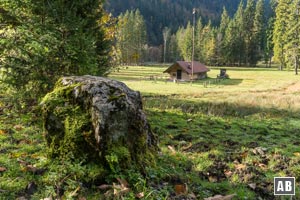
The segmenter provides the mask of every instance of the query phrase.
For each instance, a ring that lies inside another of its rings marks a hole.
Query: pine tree
[[[284,36],[285,43],[284,48],[285,52],[285,56],[287,63],[289,66],[293,66],[295,70],[295,74],[298,75],[299,62],[300,54],[300,40],[299,36],[300,30],[300,22],[299,18],[300,14],[300,1],[298,0],[293,0],[289,6],[287,30]]]
[[[264,13],[264,0],[259,0],[256,5],[255,11],[254,22],[254,33],[253,38],[254,36],[254,42],[255,46],[254,47],[253,64],[255,64],[263,57],[263,53],[265,42],[264,43],[265,35],[264,37],[265,32]]]
[[[203,41],[203,27],[202,20],[200,17],[197,21],[195,29],[195,59],[193,60],[199,60],[197,61],[203,62],[204,60]]]
[[[175,34],[171,35],[168,47],[167,49],[169,49],[169,60],[170,62],[174,62],[180,60],[181,60],[179,47],[178,46],[177,39]]]
[[[273,38],[274,46],[274,58],[278,60],[280,64],[280,68],[279,68],[281,71],[286,64],[285,55],[285,50],[284,50],[286,42],[285,39],[285,35],[287,31],[288,18],[289,14],[289,7],[291,3],[292,0],[278,0],[278,4],[275,11],[276,15],[274,26]]]
[[[223,59],[226,64],[234,64],[238,62],[240,65],[241,59],[241,57],[243,52],[241,48],[241,34],[240,29],[237,28],[236,24],[236,20],[231,20],[225,32],[224,41],[224,48],[222,51],[224,52]]]
[[[109,71],[110,42],[107,36],[104,24],[100,24],[103,16],[102,1],[97,0],[75,1],[65,1],[55,0],[51,1],[39,0],[17,1],[19,0],[2,0],[0,3],[1,44],[0,51],[1,55],[0,64],[1,68],[4,72],[4,81],[18,90],[28,94],[30,98],[42,95],[50,89],[58,78],[63,75],[81,75],[85,74],[98,75],[102,75]]]
[[[273,41],[274,23],[275,20],[272,16],[269,20],[265,35],[263,36],[265,36],[264,40],[265,44],[264,51],[264,59],[267,67],[271,67],[272,62],[272,58],[274,54],[274,45]]]
[[[225,59],[227,52],[225,38],[226,29],[227,29],[229,24],[231,20],[229,16],[225,7],[223,8],[223,12],[221,16],[221,20],[219,28],[219,32],[217,34],[217,40],[216,38],[217,46],[217,51],[218,59],[217,57],[218,63],[219,64],[225,64]]]
[[[245,37],[244,36],[245,42],[245,64],[250,65],[252,66],[256,64],[255,59],[255,49],[256,43],[254,35],[255,35],[254,24],[255,9],[255,5],[254,0],[248,0],[247,3],[247,5],[244,11],[243,20],[244,24],[243,25],[243,30]]]
[[[233,36],[232,43],[234,44],[230,45],[234,48],[233,50],[234,52],[233,59],[236,63],[237,60],[239,66],[241,66],[242,63],[246,63],[246,44],[245,42],[246,32],[249,31],[246,27],[247,27],[245,20],[244,5],[242,1],[241,1],[239,5],[238,9],[234,16],[233,21],[233,22],[231,25],[230,29],[234,29],[232,31]]]
[[[224,35],[230,21],[230,18],[227,11],[225,7],[223,7],[223,13],[222,11],[220,26],[219,26],[220,28],[219,29],[221,34]]]

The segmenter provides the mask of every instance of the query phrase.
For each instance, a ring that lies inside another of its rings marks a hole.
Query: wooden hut
[[[205,65],[199,62],[195,61],[193,61],[193,70],[192,69],[192,64],[191,62],[181,61],[177,61],[176,63],[172,64],[169,68],[164,71],[164,73],[168,73],[170,76],[170,80],[174,80],[183,81],[193,80],[202,79],[207,77],[207,72],[210,71]],[[193,78],[192,75],[193,74]]]

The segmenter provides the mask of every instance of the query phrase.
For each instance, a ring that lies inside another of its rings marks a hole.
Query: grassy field
[[[123,67],[111,74],[110,78],[123,81],[131,88],[142,93],[146,114],[153,130],[158,136],[160,149],[156,167],[147,168],[144,175],[129,170],[118,174],[113,174],[104,181],[97,180],[97,166],[84,166],[81,162],[73,164],[67,161],[55,161],[47,159],[42,124],[38,112],[27,111],[15,112],[7,97],[7,91],[4,87],[0,91],[0,199],[57,199],[166,199],[202,199],[219,195],[225,196],[234,195],[233,199],[285,199],[273,196],[273,176],[296,176],[297,183],[296,196],[292,199],[300,199],[299,181],[300,177],[300,77],[293,75],[293,71],[278,71],[274,69],[254,68],[226,68],[231,79],[216,81],[215,77],[219,72],[219,68],[212,68],[208,75],[209,79],[188,83],[180,83],[166,82],[163,73],[167,66],[133,66]],[[129,190],[121,192],[122,188],[102,189],[106,185],[112,185],[117,188],[120,184],[120,179],[127,181]],[[157,81],[149,80],[150,76],[158,76]]]
[[[130,87],[141,92],[144,97],[144,105],[153,128],[160,138],[160,146],[163,153],[161,167],[165,163],[173,163],[175,170],[166,172],[167,179],[177,180],[181,183],[186,183],[198,199],[219,194],[223,195],[236,194],[236,199],[274,199],[273,192],[273,176],[294,176],[300,181],[300,114],[300,78],[294,75],[292,71],[280,71],[276,69],[256,68],[252,69],[246,68],[226,68],[230,78],[217,83],[215,78],[219,72],[219,68],[211,68],[208,79],[194,82],[179,83],[167,82],[163,79],[155,81],[147,80],[152,74],[161,77],[166,67],[154,66],[156,67],[133,67],[123,68],[111,75],[115,79],[122,80]],[[300,199],[299,189],[295,199]],[[169,197],[175,194],[170,190]],[[172,162],[165,161],[173,158]],[[170,165],[163,168],[171,168]]]

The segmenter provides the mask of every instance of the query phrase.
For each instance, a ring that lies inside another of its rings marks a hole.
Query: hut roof
[[[163,72],[166,73],[168,73],[172,71],[174,68],[179,67],[183,70],[187,72],[188,74],[192,74],[192,62],[180,61],[178,61],[172,65],[167,69]],[[195,61],[193,61],[193,72],[194,74],[206,72],[210,71],[205,65],[199,62]]]

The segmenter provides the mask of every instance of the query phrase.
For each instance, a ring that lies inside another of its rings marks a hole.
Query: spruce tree
[[[225,64],[226,60],[225,58],[227,53],[225,38],[225,34],[229,24],[231,20],[229,16],[225,7],[223,8],[223,12],[221,16],[221,20],[218,35],[217,33],[217,38],[218,60],[218,64]]]
[[[1,43],[0,52],[1,56],[0,63],[0,67],[4,74],[2,80],[15,88],[28,94],[33,98],[43,94],[49,90],[60,76],[67,75],[81,75],[85,74],[98,75],[103,75],[109,71],[110,42],[106,34],[104,24],[100,24],[104,11],[102,7],[103,2],[98,0],[74,1],[66,1],[54,0],[50,1],[40,0],[29,0],[25,1],[11,0],[1,0],[0,5],[0,21]]]
[[[299,62],[300,54],[300,40],[299,36],[300,30],[300,24],[299,26],[300,20],[299,21],[300,13],[300,1],[298,0],[292,0],[290,7],[289,5],[288,19],[287,30],[284,36],[285,44],[284,48],[285,52],[285,56],[287,63],[288,66],[293,66],[295,70],[295,74],[298,75]]]
[[[254,44],[255,44],[254,48],[253,63],[255,64],[263,57],[263,53],[265,42],[264,43],[265,36],[264,36],[266,29],[265,31],[264,14],[264,0],[259,0],[256,5],[255,11],[254,22],[254,36],[253,34],[254,40]]]
[[[289,7],[291,3],[292,0],[278,0],[278,4],[275,11],[276,15],[274,26],[273,38],[274,46],[274,55],[275,59],[279,61],[280,65],[279,69],[282,70],[286,64],[285,53],[285,49],[286,40],[285,36],[287,31],[288,18],[289,14]]]
[[[202,62],[204,61],[204,57],[203,42],[204,35],[203,34],[203,26],[201,16],[197,21],[195,29],[195,58],[194,60]]]
[[[182,48],[182,55],[185,61],[191,61],[192,57],[192,47],[193,43],[192,38],[192,26],[190,22],[188,22],[186,29],[184,31],[184,36],[182,45],[181,50]]]
[[[242,1],[241,1],[239,5],[238,9],[234,16],[233,23],[232,23],[230,28],[233,29],[232,32],[234,38],[232,39],[232,43],[234,44],[230,45],[234,48],[233,60],[236,62],[237,61],[239,66],[241,66],[241,64],[246,62],[246,45],[245,41],[246,33],[248,30],[246,27],[244,19],[245,19],[244,14],[245,16],[244,9],[244,5]],[[229,42],[231,41],[226,41]]]
[[[252,66],[256,64],[255,59],[255,48],[256,46],[254,25],[255,7],[255,5],[254,0],[248,0],[247,3],[247,5],[244,11],[243,20],[244,24],[243,25],[243,30],[245,37],[244,36],[245,42],[245,58],[244,63]]]

